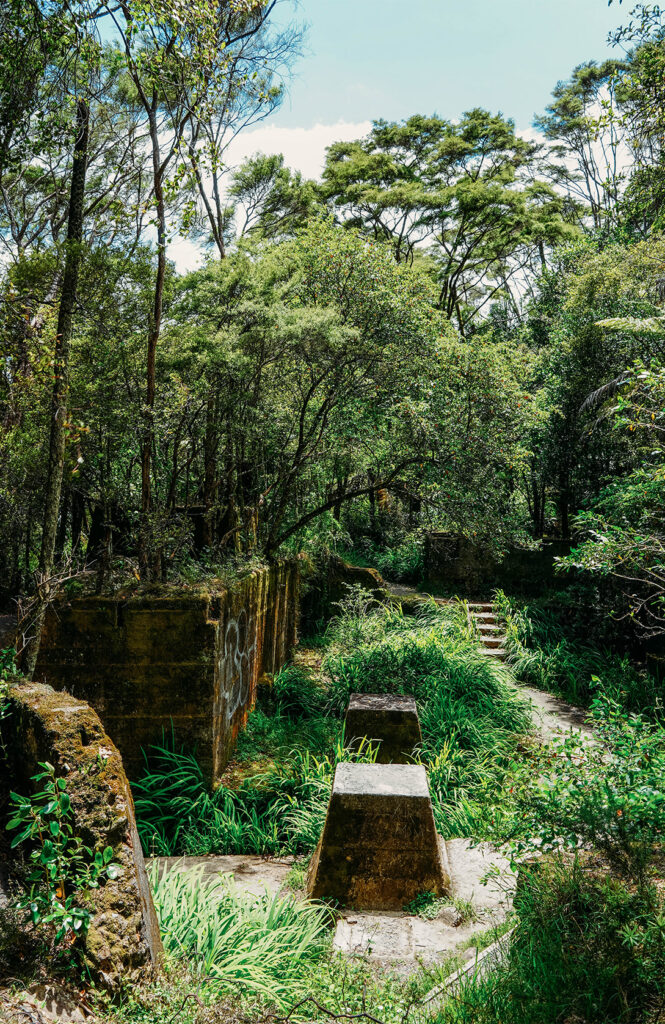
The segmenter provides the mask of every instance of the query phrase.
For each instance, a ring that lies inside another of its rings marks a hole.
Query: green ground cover
[[[540,600],[524,601],[509,597],[502,591],[496,591],[495,603],[504,626],[510,666],[518,680],[559,695],[578,705],[589,706],[598,695],[605,694],[618,702],[627,713],[640,712],[658,718],[664,717],[664,687],[644,669],[635,665],[628,655],[614,652],[608,644],[588,638],[593,629],[581,614],[579,626],[575,628],[575,608],[565,601],[566,595],[557,595],[557,602]]]
[[[503,668],[482,655],[468,629],[464,607],[426,606],[415,619],[387,607],[364,608],[357,593],[352,593],[345,607],[326,629],[320,674],[292,666],[281,671],[252,714],[227,782],[212,792],[207,788],[194,754],[170,744],[148,750],[146,771],[134,786],[139,831],[146,853],[157,855],[251,853],[279,855],[311,853],[320,834],[337,761],[374,758],[371,748],[352,753],[344,747],[342,721],[351,692],[413,693],[418,702],[424,741],[415,759],[428,769],[437,827],[442,835],[487,838],[510,834],[514,828],[510,791],[537,755],[537,747],[529,742],[530,716],[520,697],[507,685]]]

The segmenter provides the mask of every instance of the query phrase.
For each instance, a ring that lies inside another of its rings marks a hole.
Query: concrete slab
[[[404,763],[410,760],[415,748],[422,742],[422,737],[415,699],[411,696],[388,694],[353,694],[350,699],[345,720],[345,740],[347,745],[354,746],[360,739],[365,737],[378,744],[377,763]]]
[[[487,920],[496,915],[503,920],[512,905],[511,895],[516,878],[506,854],[486,843],[474,846],[467,839],[453,839],[446,842],[449,870],[453,895],[458,899],[471,902],[480,914]],[[483,885],[483,879],[490,872],[499,872],[493,875]]]
[[[202,880],[204,884],[209,884],[222,874],[232,873],[237,889],[255,896],[263,895],[267,891],[271,896],[282,890],[294,862],[294,857],[275,860],[249,855],[240,856],[236,855],[220,856],[151,858],[147,863],[157,865],[160,878],[165,871],[187,871],[197,868],[202,869]]]
[[[459,839],[446,842],[452,889],[451,904],[443,907],[435,919],[430,920],[396,912],[362,912],[343,909],[335,931],[334,946],[346,955],[362,956],[371,962],[408,974],[416,970],[421,962],[436,962],[453,954],[468,962],[476,958],[473,937],[503,923],[512,907],[511,893],[515,879],[505,855],[486,844],[474,849],[468,840]],[[474,920],[464,918],[452,900],[472,903]],[[493,878],[485,886],[481,880],[493,869],[498,870],[499,878]]]
[[[364,799],[370,798],[373,802],[376,798],[392,797],[430,801],[429,792],[425,767],[418,765],[401,765],[358,764],[347,762],[340,762],[337,766],[333,788],[333,792],[341,796],[360,796]]]

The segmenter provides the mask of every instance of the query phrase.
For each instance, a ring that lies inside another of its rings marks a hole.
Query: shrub
[[[519,843],[517,848],[520,855],[529,850],[543,852],[565,848],[574,851],[581,845],[599,850],[616,873],[635,882],[642,883],[654,852],[665,839],[665,746],[661,729],[637,715],[626,719],[618,705],[605,696],[591,706],[596,735],[593,741],[574,735],[550,745],[550,769],[526,788],[520,799],[532,838]]]
[[[628,657],[570,638],[555,615],[531,605],[521,607],[499,590],[494,598],[504,624],[510,665],[518,678],[524,682],[560,695],[574,703],[588,707],[598,693],[603,693],[616,700],[626,712],[646,712],[657,718],[663,714],[663,690],[656,680],[646,672],[635,667]]]

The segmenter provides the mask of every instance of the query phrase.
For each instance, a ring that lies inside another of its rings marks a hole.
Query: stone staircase
[[[479,635],[480,641],[485,653],[502,661],[506,660],[508,653],[504,646],[505,637],[501,634],[501,628],[497,623],[492,603],[468,603],[470,625],[475,627]]]

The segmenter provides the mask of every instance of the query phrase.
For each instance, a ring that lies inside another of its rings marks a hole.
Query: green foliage
[[[580,845],[600,851],[614,872],[630,880],[641,882],[665,835],[665,751],[662,728],[637,716],[626,718],[618,705],[605,696],[597,699],[591,709],[595,731],[594,740],[576,735],[552,744],[548,753],[548,764],[535,784],[528,785],[519,803],[528,819],[526,826],[530,839],[521,841],[516,849],[522,854],[527,850],[544,852],[563,848],[575,851]]]
[[[326,951],[331,916],[326,907],[296,900],[292,896],[266,895],[256,897],[238,892],[230,875],[219,876],[211,881],[204,881],[202,869],[183,871],[177,867],[159,877],[156,868],[152,869],[151,883],[165,949],[176,956],[186,958],[192,962],[204,988],[210,986],[221,993],[243,989],[266,998],[282,1007],[294,1002],[301,989],[304,973]]]
[[[278,763],[271,761],[259,774],[245,778],[234,790],[220,784],[211,794],[194,755],[164,747],[150,748],[145,774],[133,785],[139,833],[145,852],[161,855],[220,853],[295,854],[313,851],[322,830],[336,762],[349,759],[372,760],[372,750],[348,752],[339,741],[334,750],[320,757],[314,756],[306,746],[292,751],[271,751],[282,756]]]
[[[57,778],[53,766],[46,762],[40,764],[41,771],[32,778],[42,786],[30,798],[11,792],[12,812],[6,828],[15,832],[11,841],[11,847],[26,846],[29,851],[30,869],[26,879],[27,891],[18,903],[19,909],[27,909],[33,926],[53,926],[55,944],[84,933],[89,925],[92,912],[85,899],[89,891],[97,888],[103,878],[117,878],[118,867],[113,861],[113,848],[109,845],[103,850],[94,852],[84,844],[74,830],[70,798],[63,778]]]
[[[633,664],[630,659],[571,636],[564,626],[560,617],[532,603],[522,607],[499,590],[495,595],[495,604],[503,620],[510,665],[519,680],[560,695],[578,705],[588,706],[600,693],[616,701],[628,712],[640,711],[659,718],[663,710],[663,689],[653,677]]]
[[[423,541],[421,537],[408,535],[394,543],[380,545],[367,539],[358,541],[352,551],[341,551],[342,558],[351,563],[376,568],[385,579],[393,582],[417,584],[422,581],[424,563],[423,558]]]
[[[437,1024],[550,1024],[554,1021],[582,1021],[586,1024],[658,1024],[664,991],[662,965],[665,954],[665,935],[662,896],[653,885],[635,890],[607,874],[603,865],[576,859],[572,863],[555,859],[525,871],[515,897],[516,922],[504,960],[478,978],[470,978],[436,1019]]]

